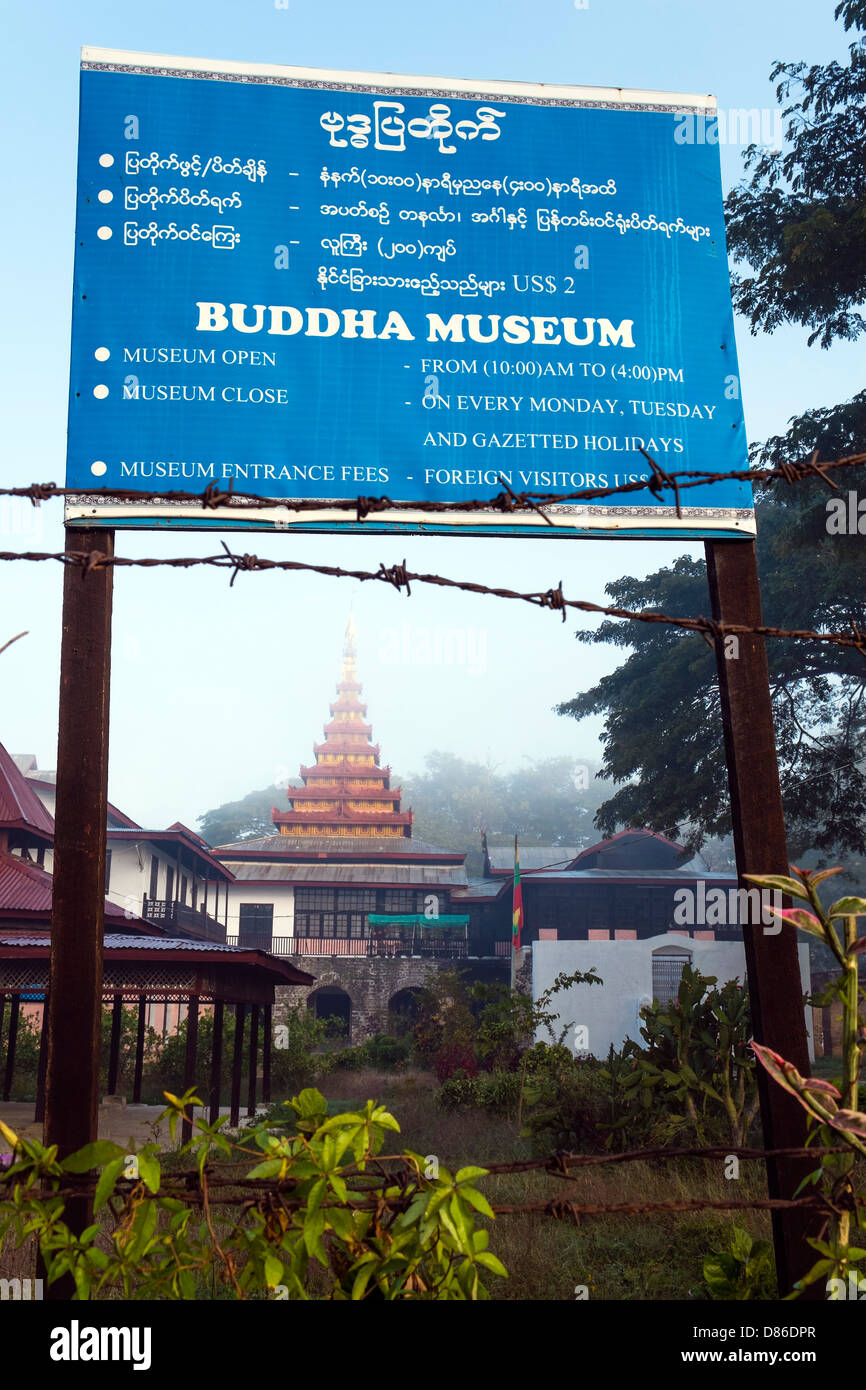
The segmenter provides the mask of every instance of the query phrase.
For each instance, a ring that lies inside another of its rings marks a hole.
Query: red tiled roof
[[[53,819],[40,800],[36,792],[23,775],[6,749],[0,743],[0,827],[31,830],[41,839],[53,840],[54,831]]]

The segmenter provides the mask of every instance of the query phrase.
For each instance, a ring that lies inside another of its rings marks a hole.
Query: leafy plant
[[[481,1276],[508,1277],[502,1262],[488,1250],[488,1231],[476,1227],[476,1212],[490,1219],[495,1215],[477,1183],[487,1170],[469,1165],[454,1174],[440,1165],[436,1178],[428,1177],[425,1158],[410,1151],[386,1155],[381,1152],[387,1134],[400,1129],[394,1116],[371,1100],[360,1110],[329,1117],[325,1099],[310,1087],[286,1103],[295,1114],[295,1135],[277,1135],[261,1123],[232,1143],[220,1132],[225,1116],[213,1125],[194,1121],[195,1136],[179,1150],[194,1162],[191,1174],[163,1173],[155,1144],[137,1153],[138,1176],[125,1177],[130,1156],[115,1145],[102,1140],[59,1162],[56,1148],[21,1139],[0,1121],[0,1132],[15,1160],[0,1176],[0,1240],[37,1238],[50,1284],[69,1273],[80,1301],[112,1292],[127,1298],[193,1299],[202,1279],[218,1280],[235,1298],[264,1297],[358,1301],[365,1299],[477,1300],[489,1297]],[[64,1221],[65,1197],[76,1176],[96,1172],[93,1213],[100,1217],[77,1236]],[[179,1098],[167,1093],[170,1133],[200,1099],[191,1090]],[[257,1160],[243,1177],[215,1186],[227,1163],[241,1155]],[[232,1187],[240,1193],[233,1218],[225,1214]]]
[[[866,949],[866,936],[857,938],[857,917],[866,916],[866,899],[846,895],[825,909],[818,894],[818,884],[843,871],[840,867],[818,872],[791,868],[796,877],[746,875],[758,887],[776,890],[807,903],[808,907],[770,909],[776,917],[826,944],[841,968],[833,990],[842,1004],[842,1074],[839,1088],[824,1079],[802,1076],[794,1065],[769,1048],[754,1041],[751,1045],[758,1059],[775,1082],[797,1098],[810,1117],[808,1142],[833,1149],[842,1141],[851,1152],[838,1155],[824,1155],[818,1167],[801,1183],[821,1188],[833,1205],[823,1233],[828,1239],[809,1238],[809,1243],[821,1257],[788,1297],[797,1297],[804,1287],[822,1278],[845,1281],[855,1265],[866,1259],[866,1248],[851,1241],[856,1230],[866,1231],[866,1215],[853,1181],[855,1156],[866,1157],[866,1113],[857,1110],[862,1046],[861,989],[858,972],[859,957]]]
[[[703,1278],[709,1298],[715,1300],[773,1299],[776,1295],[774,1252],[770,1242],[762,1239],[755,1241],[744,1228],[733,1226],[731,1233],[730,1250],[710,1253],[703,1261]]]

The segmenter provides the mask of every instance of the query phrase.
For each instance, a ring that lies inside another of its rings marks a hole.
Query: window
[[[165,897],[167,901],[173,901],[174,883],[174,870],[171,866],[166,868],[166,882]]]
[[[384,912],[392,914],[403,913],[408,913],[412,914],[424,911],[426,892],[412,889],[403,889],[389,888],[384,891]]]
[[[152,901],[158,897],[158,888],[159,862],[157,856],[152,854],[150,868],[149,897]]]
[[[188,880],[186,875],[183,875],[181,879],[181,887],[179,896],[181,903],[186,903],[187,898]]]
[[[110,848],[106,852],[105,885],[105,892],[107,896],[109,891],[110,875],[112,852]]]
[[[246,903],[239,906],[239,928],[238,945],[261,950],[270,950],[272,942],[274,908],[272,903],[261,904],[253,903]]]
[[[652,955],[652,995],[660,1004],[667,1005],[677,998],[678,989],[684,966],[692,964],[690,953],[669,947],[664,947]]]

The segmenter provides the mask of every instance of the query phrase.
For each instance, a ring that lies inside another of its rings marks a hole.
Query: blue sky
[[[71,289],[79,47],[83,44],[204,57],[337,68],[715,93],[722,109],[773,106],[768,73],[775,58],[823,61],[844,56],[848,38],[833,20],[834,0],[726,0],[591,0],[585,10],[566,0],[441,0],[433,7],[375,0],[291,0],[284,9],[267,0],[130,4],[47,1],[6,12],[4,81],[0,94],[7,195],[0,239],[4,330],[0,338],[4,483],[63,478]],[[613,653],[576,645],[575,623],[513,603],[418,589],[410,601],[383,586],[279,575],[241,576],[230,593],[225,577],[205,571],[120,573],[116,581],[110,789],[111,798],[144,823],[189,822],[209,807],[297,771],[327,715],[349,605],[353,602],[359,633],[359,668],[382,757],[405,774],[421,768],[426,751],[443,748],[505,766],[560,753],[580,760],[598,756],[598,725],[560,719],[551,708],[616,665]],[[685,547],[664,542],[276,537],[255,540],[259,553],[370,568],[405,557],[410,567],[536,591],[562,579],[569,595],[603,602],[605,582],[668,564]],[[0,640],[25,627],[30,634],[0,659],[0,740],[13,752],[33,751],[46,769],[55,763],[61,583],[60,566],[5,565],[0,573]],[[781,431],[790,415],[848,397],[863,386],[862,345],[807,349],[805,331],[791,329],[754,339],[738,321],[737,338],[749,439]],[[0,549],[61,549],[59,503],[35,511],[0,509]],[[213,554],[213,538],[132,534],[119,541],[126,554]],[[460,665],[436,661],[436,634],[461,633],[467,657]],[[740,178],[740,149],[721,148],[725,188]]]

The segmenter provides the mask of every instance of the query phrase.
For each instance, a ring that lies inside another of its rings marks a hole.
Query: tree
[[[762,329],[771,332],[783,323],[797,323],[812,329],[809,340],[826,348],[836,339],[854,339],[866,332],[866,321],[860,309],[866,299],[866,160],[866,52],[862,39],[850,44],[848,66],[833,62],[825,66],[777,62],[770,73],[780,103],[798,97],[783,108],[787,143],[785,151],[748,146],[743,161],[753,172],[750,181],[731,192],[726,203],[728,243],[734,258],[757,268],[752,275],[733,277],[734,307],[749,317],[753,332]],[[834,9],[847,31],[866,32],[866,0],[844,0]]]
[[[251,792],[238,801],[226,803],[205,813],[197,818],[202,837],[213,846],[269,835],[275,833],[271,817],[272,807],[287,805],[285,788],[274,785],[260,790]]]
[[[415,809],[414,838],[448,849],[467,852],[467,869],[475,875],[481,872],[480,834],[486,829],[490,845],[506,843],[517,833],[524,843],[574,846],[588,843],[592,837],[592,815],[605,795],[605,785],[595,777],[599,764],[566,756],[526,762],[518,771],[498,773],[494,767],[436,750],[427,756],[425,771],[405,779],[392,775],[392,784],[403,788],[402,805]],[[197,819],[209,844],[223,844],[272,833],[271,806],[285,804],[285,790],[273,786],[204,813]]]
[[[516,833],[524,844],[582,846],[593,839],[592,818],[606,791],[595,775],[599,764],[564,756],[532,761],[515,771],[496,772],[493,767],[459,758],[450,753],[432,752],[426,759],[426,771],[404,781],[404,804],[411,804],[415,812],[414,834],[418,839],[467,852],[467,869],[470,874],[481,873],[480,833],[485,830],[490,845],[510,843]]]
[[[775,64],[772,74],[785,107],[786,151],[747,149],[744,159],[752,180],[730,193],[726,206],[729,244],[735,261],[752,266],[752,273],[733,275],[734,306],[749,317],[753,333],[793,322],[811,328],[810,343],[857,337],[866,330],[861,307],[866,295],[866,53],[863,40],[849,46],[849,65]],[[595,633],[578,633],[578,641],[604,642],[632,649],[624,664],[595,687],[558,706],[559,712],[577,718],[605,714],[603,772],[621,786],[595,818],[605,832],[625,824],[641,824],[674,836],[685,823],[689,843],[696,848],[706,836],[725,834],[730,824],[714,654],[700,637],[661,627],[605,622]],[[798,856],[811,844],[821,851],[864,851],[866,764],[862,757],[866,666],[859,652],[826,644],[769,640],[768,653],[784,801],[792,852]],[[774,626],[835,630],[864,625],[862,536],[828,534],[828,489],[817,481],[788,486],[781,481],[757,491],[758,555],[765,621]],[[810,410],[789,422],[788,431],[751,447],[752,460],[769,467],[814,453],[827,460],[862,451],[866,434],[866,390],[840,405]],[[684,557],[644,579],[625,577],[605,589],[616,605],[660,610],[677,617],[706,611],[707,584],[704,564]],[[866,31],[866,0],[847,0],[834,11],[847,30]]]

